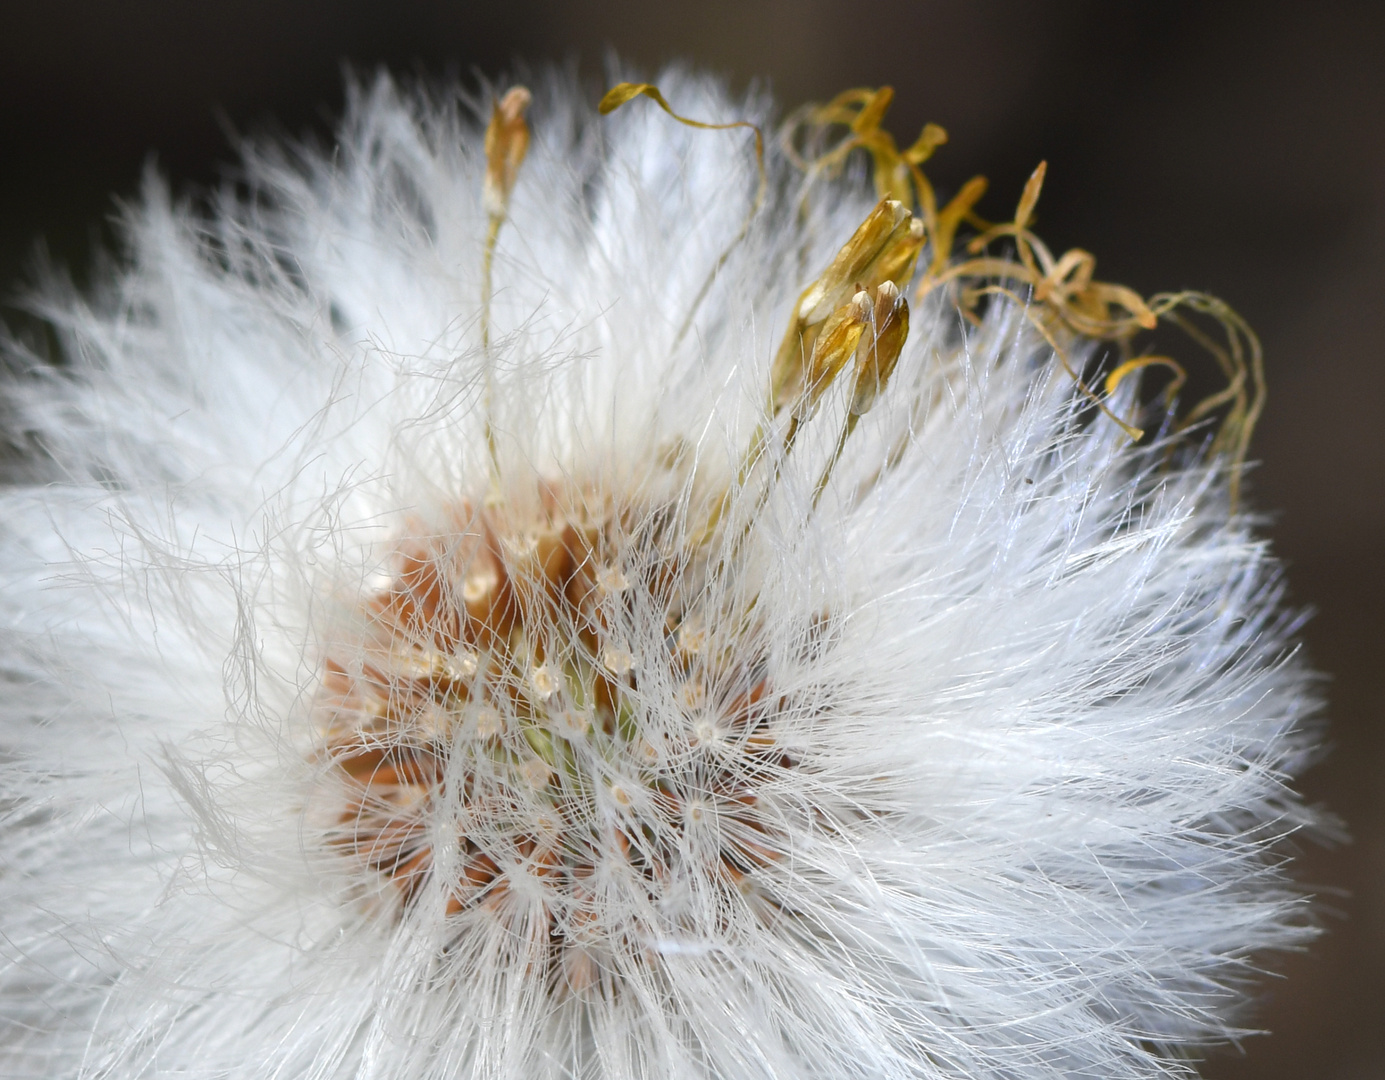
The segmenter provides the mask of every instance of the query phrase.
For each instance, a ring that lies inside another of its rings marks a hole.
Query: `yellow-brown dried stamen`
[[[525,114],[532,100],[531,92],[523,86],[514,86],[494,104],[484,140],[486,169],[483,186],[483,204],[487,217],[487,230],[483,248],[481,309],[480,313],[482,346],[486,350],[484,399],[483,406],[486,441],[491,463],[493,489],[498,482],[498,455],[493,426],[494,375],[489,355],[490,333],[490,311],[493,288],[493,259],[500,230],[507,217],[510,199],[521,165],[527,153],[530,136]]]
[[[507,213],[509,200],[521,165],[527,153],[530,135],[524,116],[532,100],[530,92],[524,86],[514,86],[493,105],[492,116],[485,133],[484,148],[487,165],[483,189],[483,204],[489,218],[503,220]]]
[[[890,198],[912,207],[917,199],[926,229],[933,234],[936,214],[936,201],[933,190],[920,167],[948,138],[946,131],[937,124],[927,123],[912,145],[900,152],[893,136],[881,126],[894,97],[893,87],[885,86],[877,89],[855,88],[843,92],[826,105],[805,107],[786,124],[781,142],[789,157],[809,174],[810,180],[820,174],[832,175],[838,172],[855,149],[865,150],[872,159],[874,181],[878,198]],[[849,133],[834,146],[806,161],[794,147],[794,135],[805,128],[819,133],[838,125],[846,127]]]

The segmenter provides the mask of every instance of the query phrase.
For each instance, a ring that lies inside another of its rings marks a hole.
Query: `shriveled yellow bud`
[[[919,297],[929,288],[929,281],[946,268],[951,257],[954,240],[957,230],[988,189],[988,182],[985,177],[977,176],[966,182],[949,203],[938,213],[932,240],[933,261],[920,292]]]
[[[883,86],[869,94],[857,115],[850,125],[852,131],[858,134],[873,134],[878,131],[893,101],[895,93],[891,86]]]
[[[917,217],[912,217],[896,231],[868,269],[862,284],[876,285],[888,282],[899,288],[906,286],[912,278],[925,238],[925,224]]]
[[[771,373],[769,408],[774,415],[796,396],[805,379],[804,365],[810,363],[826,321],[844,306],[859,289],[873,290],[886,281],[898,286],[906,285],[912,276],[925,238],[923,225],[901,202],[886,198],[878,204],[816,281],[801,295],[794,316],[777,353]]]
[[[490,340],[490,306],[492,291],[492,263],[499,232],[507,217],[509,201],[521,165],[527,153],[530,135],[524,115],[532,100],[531,92],[523,86],[514,86],[494,106],[484,139],[486,170],[483,185],[483,204],[489,221],[483,250],[481,302],[481,336],[483,347],[488,349]],[[492,417],[493,372],[487,367],[484,394],[485,421],[484,428],[490,460],[493,488],[500,474]]]
[[[1015,229],[1024,229],[1028,227],[1041,192],[1046,173],[1047,161],[1041,161],[1026,182],[1015,214],[1014,225]]]
[[[857,284],[869,286],[875,283],[868,272],[882,256],[893,253],[900,243],[910,240],[912,214],[900,201],[883,198],[817,280],[801,297],[797,311],[798,319],[803,326],[811,326],[826,319],[845,302]]]
[[[907,301],[893,282],[887,281],[878,286],[873,309],[873,326],[870,332],[864,335],[858,347],[856,374],[849,411],[850,416],[859,417],[870,410],[892,376],[908,334],[909,324],[909,309]]]
[[[484,149],[487,163],[483,192],[484,207],[490,218],[502,218],[506,215],[509,201],[519,169],[527,153],[530,134],[524,115],[532,100],[531,92],[523,86],[514,86],[495,105],[484,137]]]
[[[803,385],[798,391],[793,413],[794,419],[801,422],[811,418],[822,398],[855,352],[872,317],[873,307],[869,294],[862,289],[829,317],[816,339],[805,373]]]

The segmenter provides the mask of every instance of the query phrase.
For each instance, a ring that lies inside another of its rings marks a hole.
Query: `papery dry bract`
[[[48,480],[3,493],[4,717],[3,1068],[13,1075],[296,1077],[1134,1077],[1184,1074],[1188,1049],[1233,1035],[1255,955],[1311,936],[1303,902],[1283,877],[1281,840],[1311,820],[1287,784],[1312,745],[1301,724],[1314,706],[1272,559],[1228,498],[1227,458],[1129,435],[1093,408],[1024,308],[999,295],[973,324],[937,280],[921,301],[908,288],[922,235],[902,205],[876,202],[860,178],[803,177],[771,149],[767,201],[739,242],[759,184],[745,131],[690,131],[642,101],[600,120],[562,79],[536,84],[527,145],[488,202],[482,128],[469,110],[379,81],[354,93],[336,151],[246,150],[246,190],[227,189],[207,216],[174,205],[156,180],[128,221],[129,263],[88,299],[53,287],[39,302],[64,345],[64,366],[30,363],[16,345],[8,393],[17,429],[42,449]],[[892,263],[831,277],[872,212],[902,229]],[[673,74],[661,86],[682,114],[722,123],[742,118],[712,84]],[[1120,417],[1140,410],[1133,376],[1105,404]],[[900,160],[915,167],[942,139],[940,128]],[[507,97],[510,148],[524,108]]]

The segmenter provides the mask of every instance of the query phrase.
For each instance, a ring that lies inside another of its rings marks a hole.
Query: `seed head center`
[[[736,630],[720,632],[706,601],[710,559],[706,548],[682,542],[675,508],[570,485],[540,484],[522,500],[457,503],[436,526],[414,522],[399,543],[387,586],[366,590],[355,623],[360,633],[329,650],[316,707],[327,782],[339,799],[329,843],[369,878],[400,918],[429,903],[463,935],[470,920],[509,915],[538,895],[553,968],[569,986],[598,979],[612,950],[634,949],[657,928],[695,917],[696,896],[717,892],[719,911],[755,890],[755,877],[783,857],[783,841],[761,797],[764,779],[797,765],[776,738],[778,711],[752,621],[735,619]]]

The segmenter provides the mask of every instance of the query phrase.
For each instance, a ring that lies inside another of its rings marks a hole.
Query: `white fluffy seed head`
[[[1174,444],[1137,445],[1089,404],[1020,306],[998,300],[974,326],[936,289],[911,313],[847,246],[874,203],[856,181],[816,178],[809,200],[771,148],[769,200],[740,239],[757,183],[745,133],[684,129],[651,106],[599,120],[560,78],[535,88],[526,153],[487,204],[485,137],[469,109],[378,82],[354,92],[335,152],[247,147],[248,190],[201,214],[173,205],[156,180],[127,222],[128,263],[91,299],[52,289],[39,302],[64,343],[66,366],[43,367],[12,345],[8,408],[44,453],[50,481],[0,493],[0,606],[5,616],[2,1057],[13,1075],[443,1078],[1158,1076],[1185,1074],[1188,1049],[1235,1035],[1247,977],[1261,952],[1311,936],[1302,901],[1283,877],[1281,840],[1312,820],[1287,784],[1311,747],[1302,723],[1314,704],[1271,559],[1228,503],[1222,462]],[[712,83],[672,74],[662,89],[690,117],[740,116]],[[839,304],[802,310],[815,280],[867,298],[833,324]],[[863,339],[878,369],[855,410],[848,349]],[[918,256],[919,231],[885,203],[880,228]],[[1123,416],[1138,406],[1130,379],[1108,404]],[[808,384],[794,362],[846,372]]]

